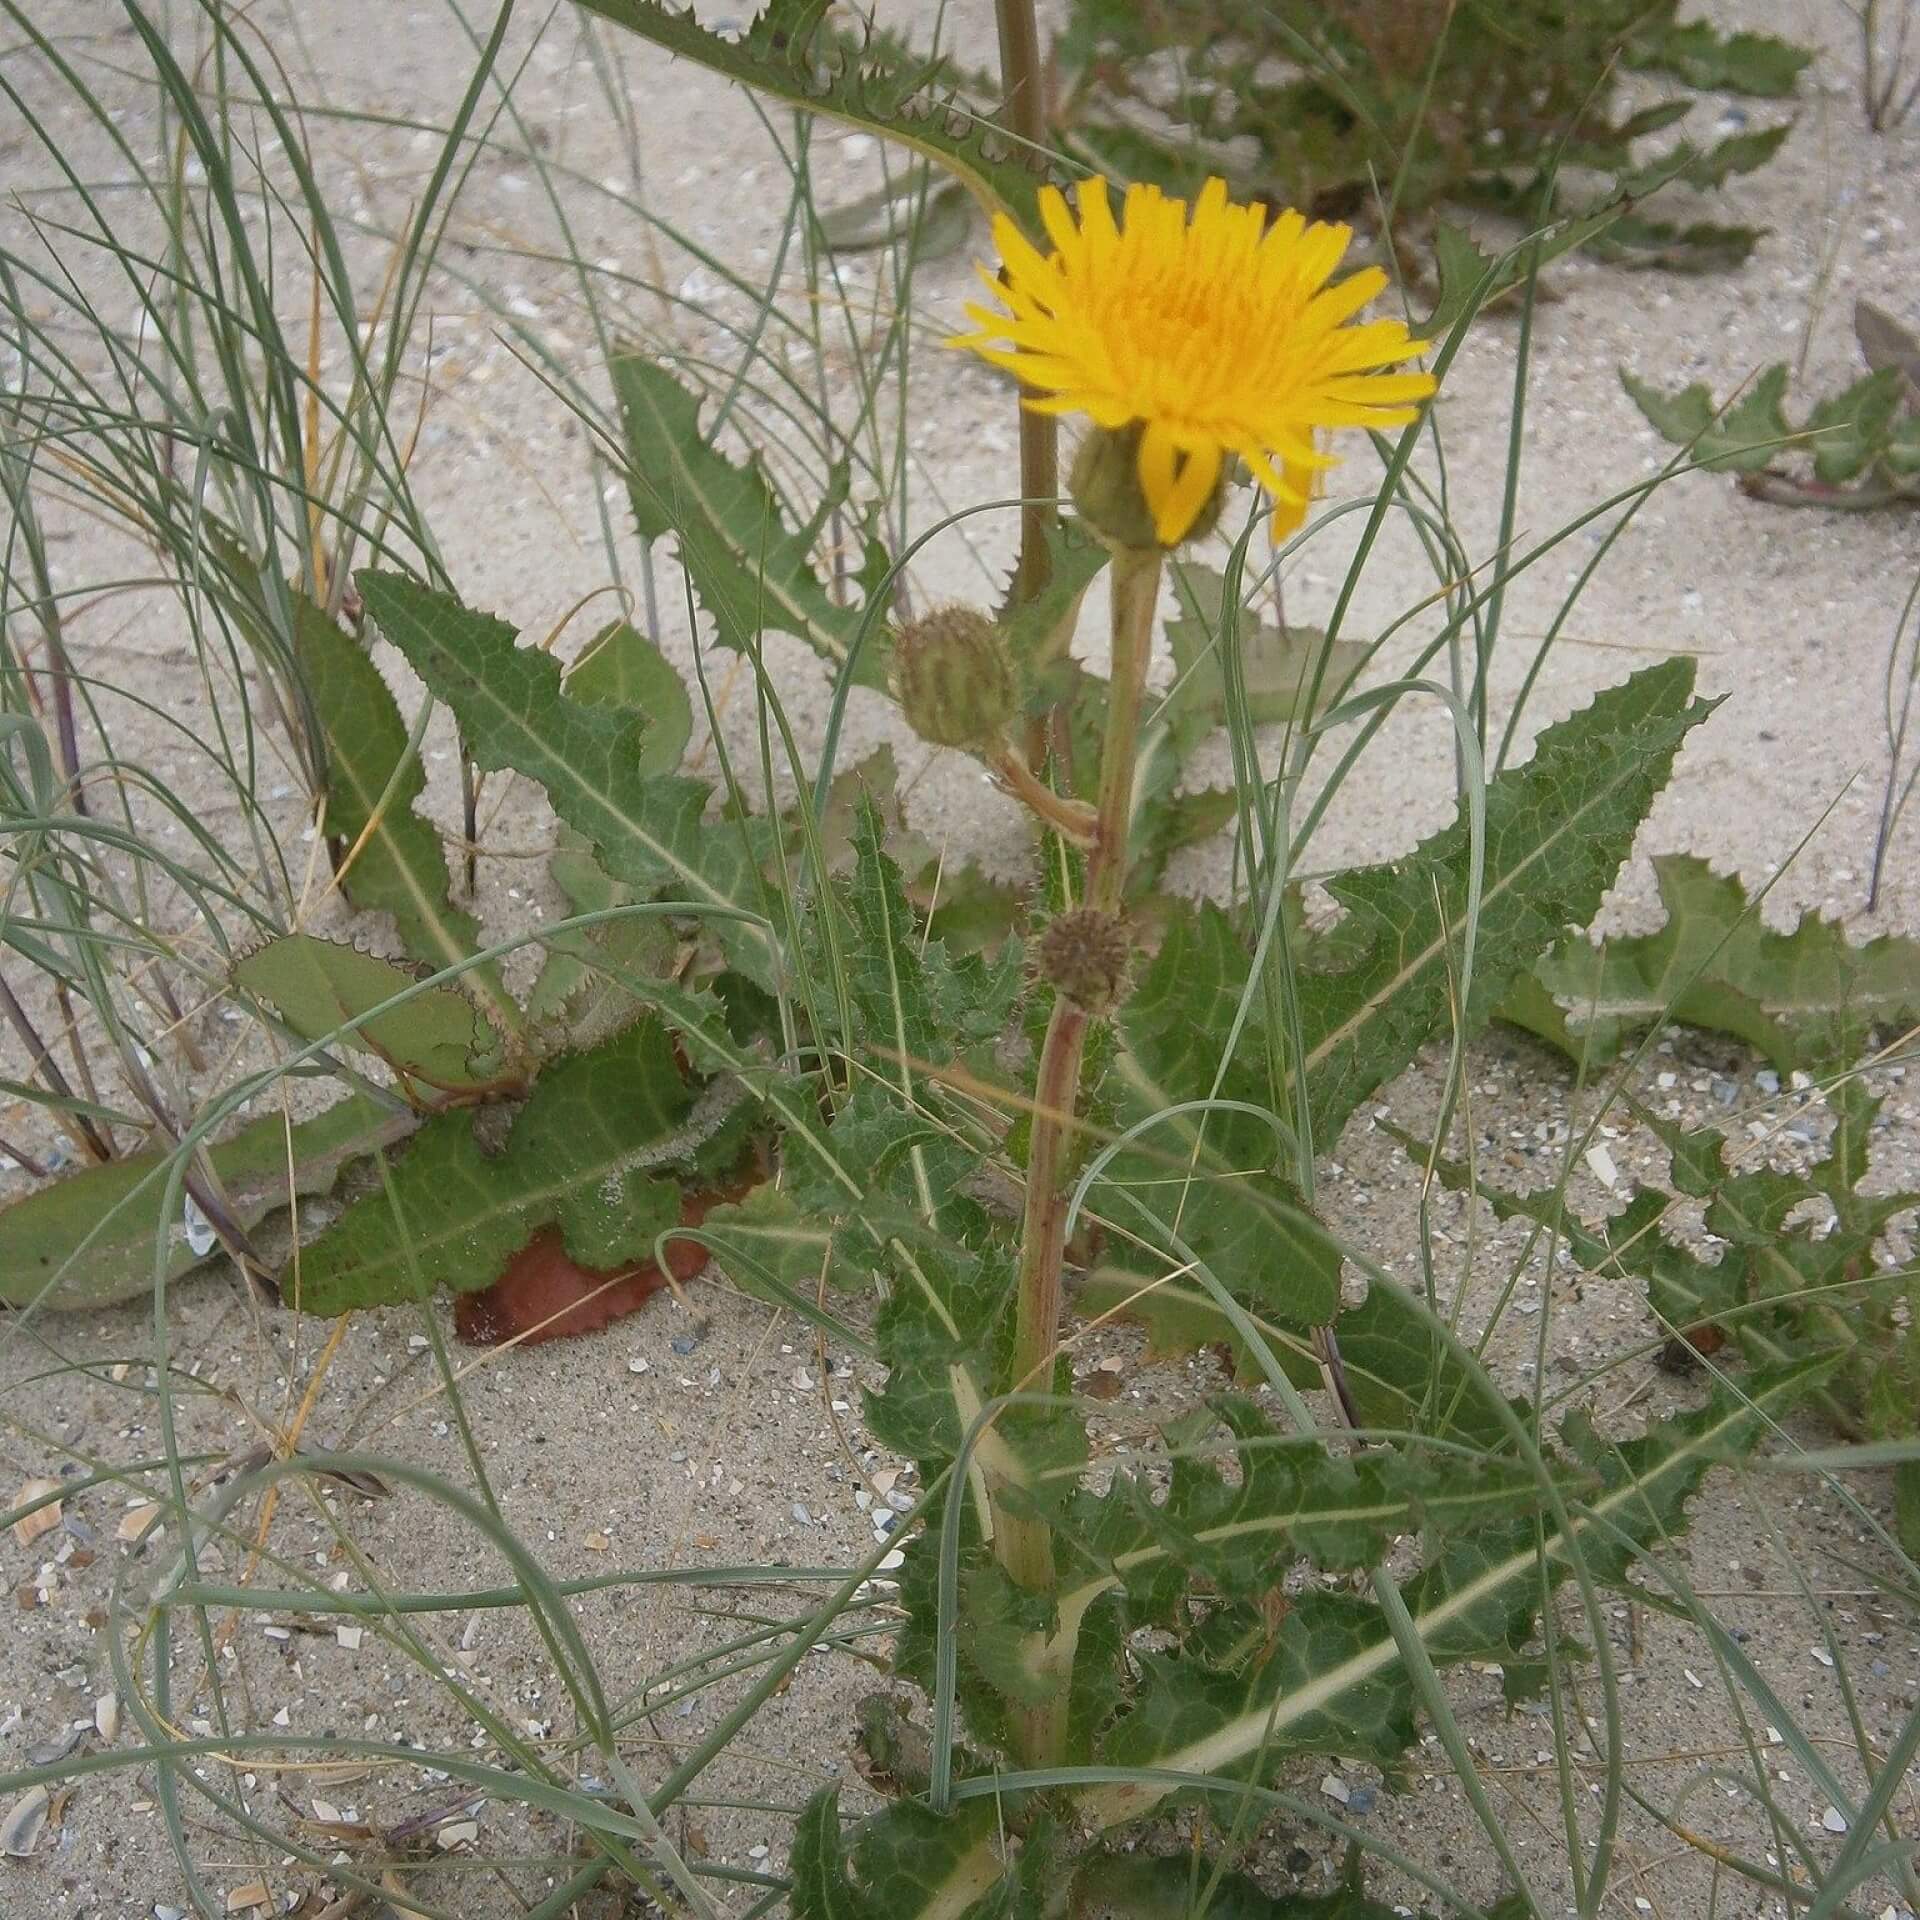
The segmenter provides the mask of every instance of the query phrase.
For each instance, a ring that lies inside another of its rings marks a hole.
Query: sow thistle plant
[[[693,703],[648,634],[616,622],[574,663],[392,564],[363,568],[327,604],[290,592],[300,663],[327,751],[327,826],[350,841],[349,902],[389,913],[413,968],[290,930],[234,956],[228,979],[291,1055],[223,1096],[229,1110],[291,1070],[338,1074],[355,1092],[296,1128],[258,1119],[202,1156],[245,1224],[378,1155],[378,1170],[286,1264],[284,1299],[316,1314],[477,1294],[532,1240],[609,1273],[696,1244],[734,1283],[877,1362],[866,1426],[920,1474],[897,1583],[896,1692],[861,1708],[868,1810],[825,1788],[801,1812],[784,1896],[801,1920],[1220,1913],[1257,1920],[1378,1920],[1362,1856],[1395,1871],[1397,1897],[1486,1912],[1385,1837],[1292,1790],[1315,1754],[1394,1767],[1430,1728],[1485,1832],[1515,1914],[1610,1905],[1623,1796],[1606,1590],[1652,1588],[1703,1624],[1724,1667],[1851,1818],[1857,1804],[1662,1558],[1701,1479],[1810,1397],[1871,1437],[1909,1434],[1862,1357],[1900,1318],[1860,1277],[1893,1201],[1838,1202],[1846,1233],[1792,1251],[1817,1301],[1797,1318],[1767,1251],[1787,1207],[1860,1183],[1869,1104],[1844,1100],[1845,1142],[1789,1195],[1674,1132],[1677,1189],[1719,1180],[1741,1257],[1709,1268],[1648,1229],[1637,1260],[1601,1227],[1569,1237],[1580,1264],[1645,1279],[1668,1334],[1723,1327],[1747,1369],[1628,1439],[1504,1396],[1435,1277],[1409,1290],[1321,1223],[1316,1170],[1355,1113],[1434,1041],[1459,1050],[1498,1015],[1597,1065],[1671,1013],[1755,1041],[1783,1066],[1856,1055],[1869,1027],[1920,1013],[1920,965],[1906,942],[1856,952],[1826,923],[1776,937],[1704,875],[1670,876],[1671,929],[1598,952],[1568,932],[1590,923],[1705,704],[1684,659],[1651,666],[1540,734],[1524,766],[1487,752],[1488,713],[1422,676],[1437,657],[1495,643],[1500,594],[1558,535],[1480,581],[1408,464],[1474,310],[1514,264],[1455,254],[1465,294],[1419,330],[1373,311],[1386,276],[1343,269],[1349,230],[1202,186],[1191,199],[1088,179],[1068,199],[990,127],[916,110],[900,71],[815,60],[813,0],[779,0],[737,40],[639,0],[589,0],[595,10],[734,77],[913,144],[993,204],[996,262],[952,347],[1012,375],[1029,421],[1062,417],[1076,434],[1067,515],[1023,487],[1027,548],[1007,603],[893,618],[902,554],[870,544],[852,601],[827,591],[812,556],[843,479],[797,525],[758,461],[730,457],[686,386],[643,347],[621,346],[607,368],[635,528],[675,548],[713,644],[745,656],[799,788],[785,809],[689,764]],[[501,1736],[502,1765],[443,1755],[462,1784],[570,1817],[592,1854],[533,1910],[557,1915],[610,1872],[704,1916],[715,1866],[678,1853],[659,1822],[852,1606],[892,1603],[879,1548],[802,1620],[768,1627],[760,1677],[656,1786],[641,1781],[560,1593],[531,1554],[417,1465],[305,1452],[268,1472],[381,1473],[469,1519],[506,1552],[576,1710],[578,1752],[610,1792],[576,1793],[552,1756]],[[883,763],[802,765],[762,651],[768,630],[796,635],[829,666],[836,696],[889,692],[923,741],[978,759],[1029,811],[1037,844],[1029,894],[969,897],[966,938],[939,938]],[[418,743],[362,643],[379,635],[448,708],[472,763],[537,784],[562,828],[553,870],[574,909],[524,999],[466,914],[419,797]],[[0,1299],[88,1307],[151,1292],[187,1271],[168,1156],[153,1152],[59,1183],[0,1216]],[[1321,876],[1339,920],[1314,933],[1300,910],[1304,850],[1391,709],[1439,695],[1461,754],[1460,818],[1393,863]],[[1552,1890],[1529,1877],[1476,1773],[1441,1672],[1472,1660],[1547,1698],[1565,1817]],[[1097,1451],[1072,1389],[1079,1324],[1122,1315],[1165,1351],[1229,1353],[1236,1386],[1173,1419],[1154,1448],[1120,1460]],[[1252,533],[1294,538],[1328,469],[1366,433],[1385,463],[1327,633],[1256,626],[1245,603]],[[1344,609],[1391,513],[1426,540],[1442,592],[1406,678],[1344,694],[1375,650],[1342,636]],[[190,1582],[131,1600],[140,1644],[122,1690],[170,1790],[194,1781],[166,1717],[170,1609],[215,1604]],[[1333,1830],[1356,1850],[1347,1886],[1321,1900],[1271,1891],[1246,1866],[1273,1814]],[[1237,824],[1244,886],[1219,906],[1157,896],[1169,848]],[[43,749],[9,805],[49,845],[61,833],[61,778]],[[1193,746],[1226,726],[1238,760],[1231,791],[1178,793]],[[1080,667],[1071,644],[1096,581],[1110,616],[1103,674]],[[1488,1197],[1527,1220],[1558,1220],[1558,1194]],[[1351,743],[1311,803],[1306,778],[1337,728]],[[1262,768],[1252,727],[1288,724],[1279,771]],[[1172,688],[1149,674],[1168,585]],[[1571,1768],[1598,1741],[1593,1816]],[[1243,521],[1224,574],[1197,553]],[[1431,1178],[1480,1185],[1434,1143]]]

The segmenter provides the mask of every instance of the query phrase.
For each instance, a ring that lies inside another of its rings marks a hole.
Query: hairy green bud
[[[1095,1017],[1108,1014],[1124,1000],[1128,988],[1133,946],[1127,923],[1120,915],[1084,907],[1057,914],[1044,931],[1038,944],[1037,972],[1076,1005]]]
[[[895,690],[907,721],[921,738],[937,746],[984,750],[996,745],[1019,711],[1019,691],[1013,663],[1003,636],[994,622],[974,608],[956,605],[936,610],[900,630],[895,635]]]

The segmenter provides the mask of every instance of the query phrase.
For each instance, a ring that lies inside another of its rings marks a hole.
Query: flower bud
[[[1110,547],[1147,551],[1162,550],[1153,512],[1138,474],[1143,425],[1137,422],[1118,429],[1094,428],[1081,442],[1072,467],[1069,492],[1081,517]],[[1202,540],[1216,528],[1224,510],[1227,466],[1223,464],[1221,478],[1178,544]]]
[[[1094,1017],[1110,1013],[1126,997],[1133,944],[1125,921],[1118,915],[1090,908],[1064,911],[1053,919],[1040,937],[1037,960],[1039,974],[1072,1002]]]
[[[961,604],[936,610],[900,630],[895,635],[895,692],[908,722],[921,738],[936,746],[983,750],[996,744],[1019,711],[1019,691],[1011,657],[999,628],[985,615]]]

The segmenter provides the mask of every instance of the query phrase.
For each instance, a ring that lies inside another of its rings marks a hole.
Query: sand
[[[744,1563],[842,1567],[873,1545],[889,1462],[864,1440],[855,1361],[712,1279],[594,1339],[489,1356],[455,1348],[464,1432],[418,1316],[372,1312],[336,1328],[259,1308],[215,1266],[174,1290],[166,1323],[182,1455],[242,1454],[285,1426],[309,1390],[308,1441],[373,1450],[471,1489],[476,1455],[501,1513],[554,1578]],[[1920,556],[1920,516],[1801,514],[1742,500],[1726,480],[1694,475],[1660,492],[1593,581],[1534,690],[1522,738],[1645,661],[1684,651],[1722,705],[1689,745],[1604,916],[1610,929],[1651,924],[1651,853],[1689,851],[1772,889],[1770,920],[1817,906],[1855,931],[1920,933],[1920,814],[1906,820],[1876,916],[1863,908],[1886,753],[1881,720],[1886,651]],[[1656,469],[1667,453],[1620,389],[1617,367],[1725,391],[1805,341],[1809,391],[1852,378],[1855,296],[1920,323],[1920,121],[1883,138],[1862,129],[1851,24],[1840,6],[1725,0],[1715,17],[1821,46],[1785,157],[1725,203],[1771,232],[1744,271],[1695,279],[1566,267],[1537,319],[1519,535],[1523,546]],[[574,608],[609,578],[586,432],[515,353],[515,327],[591,381],[593,351],[538,177],[509,153],[489,153],[466,182],[431,298],[436,354],[413,482],[461,593],[530,631],[582,637],[603,614]],[[579,254],[683,295],[669,323],[688,352],[712,353],[747,308],[710,267],[651,237],[618,197],[632,192],[749,278],[769,271],[788,189],[767,130],[737,95],[638,46],[620,56],[639,122],[639,178],[563,8],[536,39],[530,12],[508,37],[524,125],[495,128],[580,176],[563,200]],[[190,1620],[177,1623],[175,1723],[190,1728],[339,1734],[490,1755],[443,1675],[518,1730],[566,1755],[573,1718],[548,1656],[519,1611],[409,1616],[413,1645],[274,1608],[211,1613],[219,1703]],[[1852,1791],[1863,1774],[1826,1635],[1841,1648],[1863,1732],[1884,1751],[1920,1694],[1915,1622],[1875,1592],[1886,1565],[1857,1516],[1808,1480],[1718,1474],[1680,1558]],[[572,1836],[418,1766],[309,1773],[212,1760],[220,1791],[321,1857],[367,1850],[358,1822],[427,1821],[408,1901],[475,1920],[522,1913],[560,1879]],[[112,1481],[65,1502],[79,1527],[0,1547],[7,1588],[26,1591],[0,1641],[0,1767],[15,1767],[116,1689],[102,1616],[115,1579],[146,1580],[178,1545],[172,1534],[137,1561],[119,1534],[134,1493]],[[750,1875],[784,1867],[791,1807],[833,1779],[860,1803],[850,1734],[891,1620],[881,1604],[869,1636],[809,1657],[704,1782],[670,1828],[679,1846]],[[0,1324],[0,1481],[162,1455],[147,1309]],[[673,1698],[677,1663],[812,1603],[801,1588],[636,1588],[572,1607],[610,1696],[636,1703],[625,1757],[647,1783],[700,1743],[745,1681]],[[476,1529],[414,1486],[369,1500],[340,1487],[288,1484],[270,1533],[279,1572],[228,1546],[202,1559],[208,1578],[325,1587],[338,1576],[414,1593],[491,1587],[507,1575]],[[1612,1617],[1633,1787],[1663,1805],[1691,1780],[1690,1825],[1727,1844],[1764,1852],[1765,1828],[1704,1770],[1743,1759],[1725,1694],[1697,1637],[1621,1600]],[[444,9],[344,0],[313,10],[275,0],[253,11],[308,101],[443,123],[465,83],[470,45]],[[86,1776],[29,1862],[0,1861],[0,1908],[22,1916],[142,1916],[189,1904],[150,1773]],[[989,373],[927,350],[914,369],[912,519],[1010,490],[1011,417]],[[1451,812],[1452,750],[1443,713],[1412,701],[1331,816],[1314,855],[1321,866],[1395,855]],[[1638,1295],[1554,1273],[1552,1371],[1609,1369],[1588,1399],[1613,1433],[1699,1396],[1654,1366]],[[1544,1721],[1503,1712],[1496,1675],[1463,1673],[1454,1696],[1516,1850],[1551,1901],[1568,1886]],[[928,758],[876,697],[853,696],[841,758],[895,746],[917,825],[950,853],[1017,870],[1024,845],[1013,808],[954,756]],[[1495,544],[1513,365],[1511,320],[1477,330],[1442,398],[1454,515],[1479,559]],[[369,293],[434,154],[425,135],[316,119],[318,166],[355,222],[355,267]],[[1472,1055],[1474,1117],[1524,1180],[1551,1166],[1553,1130],[1592,1114],[1560,1061],[1498,1032]],[[1358,1819],[1485,1902],[1500,1874],[1432,1737]],[[1404,1278],[1414,1275],[1418,1185],[1395,1147],[1357,1119],[1322,1194],[1331,1224]],[[70,635],[80,663],[168,703],[193,699],[178,602],[152,593],[90,602]],[[1610,1910],[1676,1915],[1784,1912],[1629,1808]],[[185,1796],[186,1845],[214,1901],[250,1892],[318,1914],[323,1874]],[[523,785],[497,783],[476,909],[503,934],[563,907],[532,861],[547,822]],[[1749,1055],[1685,1035],[1650,1056],[1636,1090],[1689,1118],[1772,1116]],[[1212,1358],[1149,1364],[1134,1333],[1106,1330],[1082,1357],[1117,1361],[1122,1393],[1095,1413],[1098,1440],[1140,1438],[1191,1390],[1221,1383]],[[107,15],[58,22],[138,152],[155,137],[137,41]],[[1581,534],[1514,582],[1492,693],[1500,715],[1591,542]],[[915,594],[983,594],[1013,546],[1006,514],[928,548]],[[68,590],[142,568],[129,542],[78,516],[53,524],[56,579]],[[219,829],[232,799],[173,735],[119,710],[120,749],[149,754]],[[1274,1822],[1254,1858],[1274,1888],[1329,1886],[1339,1853],[1319,1828]],[[8,63],[83,176],[120,164],[34,62]],[[1887,1077],[1875,1180],[1920,1182],[1920,1120],[1911,1079]],[[1432,586],[1406,540],[1368,574],[1351,630],[1375,632]],[[1345,564],[1345,521],[1306,548],[1283,582],[1292,618],[1324,613]],[[819,740],[827,683],[814,659],[776,635],[769,656],[805,748]],[[817,194],[833,205],[877,178],[872,144],[823,129],[813,147]],[[0,125],[0,167],[40,214],[59,207],[45,153]],[[923,268],[915,297],[930,332],[956,315],[970,278],[960,255]],[[1379,1103],[1416,1128],[1438,1105],[1443,1062],[1423,1059]],[[1378,1775],[1337,1760],[1301,1766],[1296,1788],[1328,1809]],[[1783,1811],[1817,1832],[1827,1801],[1793,1758],[1774,1753]],[[1508,1319],[1490,1356],[1515,1391],[1528,1388],[1535,1323]],[[1653,1138],[1614,1112],[1621,1181],[1662,1172]],[[1196,892],[1228,881],[1225,843],[1181,860],[1170,884]],[[663,643],[692,659],[675,569],[660,556]],[[74,250],[70,264],[109,314],[132,310],[126,285]],[[987,56],[989,9],[973,0],[945,15],[961,48]],[[1482,1221],[1476,1275],[1503,1275],[1519,1239]],[[1435,1214],[1455,1279],[1467,1246],[1460,1208],[1441,1199]],[[292,784],[272,774],[276,826],[305,858]],[[753,759],[752,702],[735,697],[722,724],[728,745]],[[631,286],[624,307],[634,331],[659,331],[662,304]],[[451,762],[433,735],[434,808],[452,822]],[[1430,627],[1414,621],[1376,671],[1403,668]],[[35,1151],[54,1136],[16,1113],[7,1123]],[[639,550],[610,501],[629,584]],[[1858,1498],[1884,1517],[1886,1485],[1861,1475]],[[1608,1197],[1583,1171],[1574,1199],[1597,1209]],[[1911,1783],[1895,1800],[1907,1831],[1920,1816]],[[118,1741],[140,1737],[123,1700]]]

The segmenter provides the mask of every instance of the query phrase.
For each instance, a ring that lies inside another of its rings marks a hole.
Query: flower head
[[[1044,257],[1004,214],[993,226],[1004,272],[981,274],[1006,311],[969,306],[976,329],[950,341],[1014,372],[1030,391],[1025,404],[1039,411],[1086,414],[1100,431],[1137,430],[1137,478],[1160,545],[1187,538],[1220,484],[1226,457],[1237,454],[1272,500],[1277,534],[1300,524],[1317,471],[1336,463],[1316,445],[1316,434],[1335,427],[1404,425],[1435,386],[1431,374],[1393,369],[1425,349],[1397,319],[1349,323],[1387,283],[1372,267],[1329,285],[1352,232],[1284,210],[1269,224],[1265,206],[1230,204],[1223,180],[1209,179],[1192,208],[1148,185],[1129,186],[1116,224],[1104,180],[1092,177],[1079,185],[1077,219],[1061,192],[1044,187],[1039,209],[1055,250]]]

